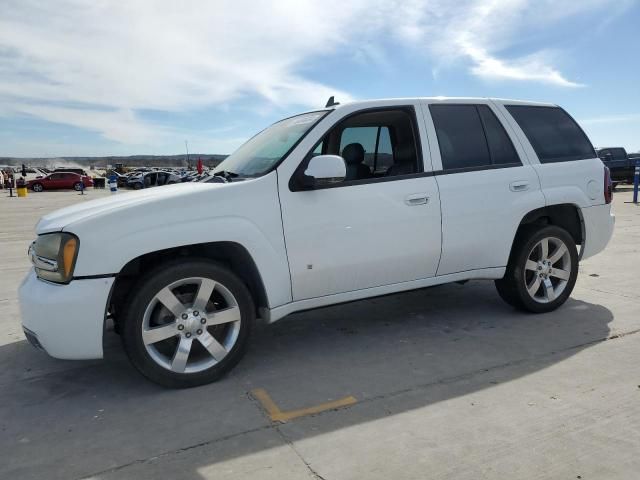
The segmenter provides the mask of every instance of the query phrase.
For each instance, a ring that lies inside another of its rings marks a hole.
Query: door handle
[[[530,185],[528,181],[516,181],[511,183],[510,183],[509,187],[511,191],[515,192],[524,191],[528,190]]]
[[[414,206],[427,204],[429,199],[428,195],[424,194],[414,194],[406,197],[405,198],[405,203],[409,206]]]

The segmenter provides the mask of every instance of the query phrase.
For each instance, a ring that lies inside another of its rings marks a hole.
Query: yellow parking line
[[[251,391],[252,396],[260,402],[271,420],[275,422],[280,422],[284,423],[290,420],[304,416],[315,414],[334,409],[350,406],[358,402],[354,396],[349,396],[333,401],[301,409],[285,411],[281,411],[265,390],[260,387]]]

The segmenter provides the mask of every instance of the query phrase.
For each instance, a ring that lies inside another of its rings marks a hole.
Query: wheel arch
[[[157,266],[180,257],[206,259],[223,264],[239,277],[247,286],[253,298],[257,315],[269,310],[269,302],[264,282],[255,262],[248,250],[239,243],[228,241],[216,241],[169,248],[145,253],[129,261],[117,274],[112,290],[109,307],[111,315],[117,323],[118,316],[125,306],[132,288],[141,276]]]
[[[583,246],[585,238],[584,223],[580,207],[574,204],[568,203],[560,204],[550,205],[534,209],[523,216],[518,226],[512,244],[511,249],[510,260],[513,252],[513,247],[521,234],[532,226],[538,225],[542,226],[549,225],[557,226],[566,230],[571,236],[577,245]]]

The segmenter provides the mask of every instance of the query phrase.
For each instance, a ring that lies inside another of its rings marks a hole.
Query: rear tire
[[[209,383],[219,379],[236,365],[244,355],[255,320],[255,309],[251,295],[247,287],[233,272],[214,262],[193,258],[186,258],[163,264],[144,276],[132,290],[121,327],[124,348],[133,365],[145,376],[154,382],[169,388],[187,388]]]
[[[82,189],[82,184],[80,182],[76,182],[75,184],[74,182],[73,189],[76,191],[81,191]]]
[[[515,240],[510,260],[503,278],[494,282],[498,292],[505,302],[516,308],[534,313],[543,313],[552,311],[564,304],[574,288],[578,271],[578,254],[574,240],[567,231],[559,227],[550,225],[542,227],[528,227],[522,230]]]

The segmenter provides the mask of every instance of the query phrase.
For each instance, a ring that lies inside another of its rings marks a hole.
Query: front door
[[[340,120],[305,157],[298,169],[304,169],[312,156],[320,154],[337,154],[343,156],[347,165],[347,178],[341,183],[309,190],[298,189],[290,178],[278,178],[283,224],[292,283],[292,292],[294,301],[433,277],[437,270],[441,246],[440,203],[435,177],[423,173],[423,154],[414,106],[395,107],[353,113]]]

